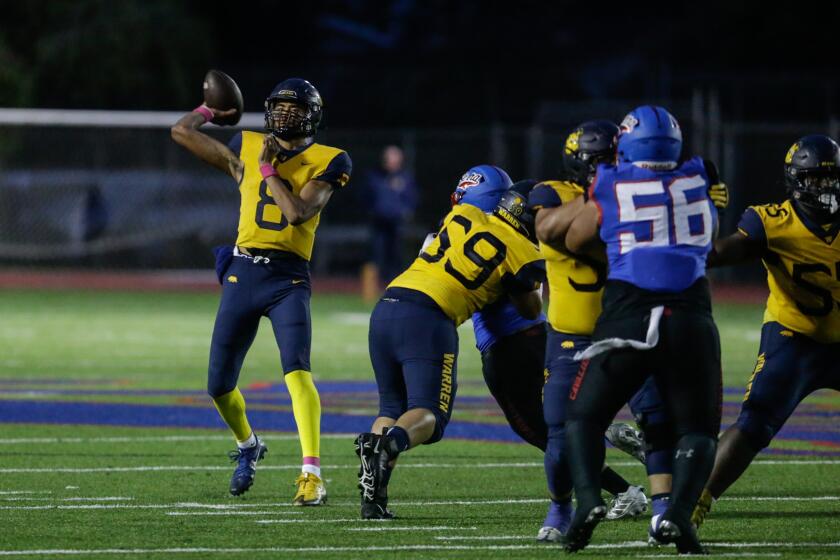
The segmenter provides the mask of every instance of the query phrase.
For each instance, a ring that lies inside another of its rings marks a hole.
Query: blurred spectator
[[[362,276],[363,292],[365,299],[372,300],[379,296],[380,283],[386,284],[400,273],[404,265],[401,251],[403,227],[411,218],[417,205],[417,189],[413,174],[404,168],[404,153],[398,146],[390,145],[384,148],[382,155],[382,165],[380,169],[370,172],[365,179],[364,189],[366,202],[370,209],[371,243],[371,256],[372,262],[365,265]]]

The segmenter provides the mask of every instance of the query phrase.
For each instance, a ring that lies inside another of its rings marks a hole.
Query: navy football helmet
[[[535,224],[535,214],[528,204],[529,193],[538,182],[530,179],[525,179],[517,182],[504,192],[492,213],[500,218],[511,226],[519,233],[529,238],[532,242],[536,243]]]
[[[682,146],[682,134],[677,120],[666,110],[661,107],[648,105],[638,107],[625,116],[620,125],[620,130],[617,141],[617,152],[619,161],[646,164],[652,167],[673,168],[680,158]]]
[[[485,212],[492,212],[505,191],[512,185],[512,181],[507,173],[499,167],[491,165],[480,165],[471,168],[462,176],[455,190],[451,196],[452,205],[461,204],[469,204],[478,208]]]
[[[613,163],[616,152],[616,141],[619,131],[619,127],[611,121],[605,120],[586,121],[579,125],[566,139],[563,155],[563,163],[569,179],[581,186],[586,187],[593,181],[598,163]]]
[[[784,165],[785,183],[790,197],[819,219],[829,219],[834,217],[840,209],[840,146],[830,137],[823,135],[808,135],[796,141],[787,152]]]
[[[321,123],[323,115],[323,103],[320,95],[316,88],[307,80],[299,78],[289,78],[276,85],[265,101],[265,128],[272,134],[284,140],[313,136]],[[292,102],[299,106],[303,111],[281,110],[276,106],[281,102]]]

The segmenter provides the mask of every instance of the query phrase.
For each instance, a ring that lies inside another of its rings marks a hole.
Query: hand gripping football
[[[219,110],[235,109],[235,113],[227,116],[214,118],[212,122],[218,125],[234,125],[238,123],[243,113],[243,98],[240,89],[233,79],[222,71],[210,69],[204,78],[203,87],[204,102],[207,106]]]

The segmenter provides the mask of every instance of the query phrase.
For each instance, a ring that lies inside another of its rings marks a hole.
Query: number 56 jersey
[[[708,194],[709,180],[702,158],[692,158],[674,169],[653,169],[620,162],[617,166],[599,166],[590,191],[590,197],[599,209],[600,236],[606,245],[609,264],[608,279],[622,280],[645,290],[661,293],[675,293],[684,291],[705,274],[706,258],[712,247],[712,242],[717,226],[717,212]]]
[[[801,215],[792,201],[788,200],[783,203],[749,207],[744,213],[738,225],[739,230],[750,238],[765,242],[766,248],[762,260],[767,272],[768,286],[770,291],[763,322],[775,322],[823,343],[840,343],[840,237],[837,226],[826,230]]]
[[[458,326],[479,309],[495,301],[505,293],[521,293],[533,290],[545,277],[545,264],[535,245],[500,219],[468,204],[455,205],[445,219],[436,238],[408,269],[391,282],[388,288],[396,287],[412,289],[424,293],[433,299],[449,318]]]

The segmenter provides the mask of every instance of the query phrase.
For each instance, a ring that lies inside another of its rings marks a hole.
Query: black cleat
[[[582,513],[576,515],[569,528],[565,536],[564,543],[564,547],[567,552],[575,552],[583,549],[589,544],[592,534],[595,528],[605,517],[607,513],[607,509],[605,504],[602,503],[592,508],[584,517]]]
[[[699,540],[693,526],[689,524],[682,528],[678,526],[675,522],[667,519],[662,519],[653,535],[656,540],[663,543],[674,543],[679,554],[697,554],[704,555],[708,553]]]
[[[382,471],[383,465],[387,465],[382,448],[384,437],[373,433],[362,433],[355,439],[355,451],[360,460],[359,481],[358,486],[361,496],[361,519],[391,519],[396,516],[387,508],[388,501],[387,488],[382,479]]]

